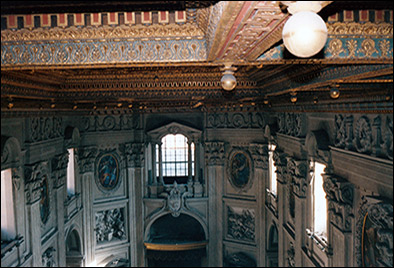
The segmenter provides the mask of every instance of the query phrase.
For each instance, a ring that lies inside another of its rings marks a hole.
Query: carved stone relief
[[[287,262],[289,267],[295,267],[295,252],[294,245],[291,241],[289,247],[289,249],[287,251],[287,258],[286,256]]]
[[[353,217],[354,219],[353,210],[353,204],[354,186],[350,183],[345,180],[332,175],[327,174],[323,174],[324,182],[323,187],[327,195],[326,197],[328,201],[329,220],[338,227],[341,231],[346,232],[350,232],[352,227]]]
[[[30,130],[30,134],[28,137],[28,141],[32,142],[36,142],[55,138],[62,137],[63,133],[63,125],[62,118],[58,117],[36,117],[28,119],[28,125]]]
[[[268,146],[263,144],[251,144],[249,149],[251,152],[254,163],[255,168],[259,168],[268,169]]]
[[[393,133],[392,118],[388,116],[384,118],[379,115],[372,118],[368,116],[364,115],[355,120],[353,115],[344,116],[344,115],[339,114],[335,116],[335,147],[353,151],[378,157],[393,159],[392,154],[393,156]],[[384,124],[381,123],[385,120]]]
[[[355,240],[357,265],[365,267],[393,267],[393,205],[377,198],[366,196],[362,196],[360,208],[358,213],[358,217],[356,225],[356,235]]]
[[[78,162],[80,169],[80,173],[93,172],[94,170],[94,166],[96,158],[98,154],[98,149],[95,147],[84,147],[79,150],[78,158]]]
[[[115,239],[121,240],[126,239],[125,221],[124,214],[124,208],[116,208],[114,209],[97,212],[95,214],[95,224],[96,238],[96,242],[99,243],[109,242]]]
[[[307,128],[306,123],[307,123],[306,116],[305,114],[291,113],[280,113],[277,118],[278,125],[279,129],[278,132],[284,134],[296,137],[305,137]]]
[[[61,154],[52,158],[51,162],[52,170],[52,177],[54,180],[54,185],[56,188],[60,187],[65,184],[67,178],[67,174],[68,156],[69,156],[68,152],[63,153],[65,154]]]
[[[215,141],[213,142],[206,142],[205,145],[205,158],[208,165],[224,165],[225,159],[225,143],[223,142]]]
[[[51,247],[49,247],[42,255],[42,266],[45,267],[56,267],[56,261],[53,252],[57,251],[56,250],[55,248]]]
[[[94,116],[84,117],[82,121],[82,131],[86,132],[103,131],[125,130],[129,130],[138,128],[139,124],[139,119],[134,116],[126,115],[120,114],[122,115],[112,115]]]
[[[144,145],[141,143],[127,143],[125,144],[120,146],[120,151],[126,156],[127,162],[128,167],[142,167],[144,162]]]
[[[48,166],[48,162],[40,162],[34,165],[26,166],[25,165],[25,170],[24,174],[25,178],[25,185],[26,199],[28,203],[33,203],[37,201],[41,198],[42,193],[41,192],[42,188],[41,187],[42,181],[49,176]]]
[[[302,160],[296,160],[291,157],[287,157],[287,169],[288,181],[292,181],[293,190],[295,194],[299,197],[303,198],[306,197],[307,191],[307,187],[308,183],[307,178],[307,165],[306,161]]]
[[[233,239],[246,241],[251,242],[255,242],[255,211],[252,209],[232,208],[228,206],[227,209],[227,215],[228,217],[227,222],[228,226],[227,235]]]
[[[262,113],[253,112],[255,113],[249,112],[251,113],[216,113],[207,115],[207,128],[263,128],[266,126],[265,119]]]

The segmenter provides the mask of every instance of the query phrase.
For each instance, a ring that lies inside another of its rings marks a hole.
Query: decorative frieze
[[[124,214],[124,208],[117,208],[104,211],[100,211],[95,213],[95,222],[96,242],[99,243],[110,242],[114,239],[122,240],[126,239],[125,219]]]
[[[345,180],[329,174],[323,174],[324,181],[323,186],[326,193],[326,197],[328,201],[329,220],[335,225],[343,232],[350,232],[352,229],[352,224],[354,216],[353,213],[353,206],[354,186],[350,183]]]
[[[124,115],[122,114],[118,116],[112,115],[98,116],[94,116],[84,117],[82,121],[82,131],[87,132],[105,131],[126,130],[130,130],[138,128],[139,123],[138,119],[131,115]]]
[[[28,142],[37,142],[51,139],[58,138],[63,136],[63,123],[61,117],[32,117],[34,118],[29,118],[27,123],[29,131],[29,134],[27,138]]]
[[[247,209],[235,208],[227,207],[227,225],[228,227],[227,234],[230,238],[238,240],[251,242],[255,242],[255,211],[252,209]]]
[[[284,134],[291,136],[298,137],[303,137],[306,135],[307,125],[306,126],[307,121],[306,114],[298,113],[280,113],[277,118],[277,121],[279,129],[278,132]]]
[[[262,113],[256,112],[250,112],[248,113],[213,113],[207,115],[207,128],[230,128],[234,129],[243,128],[263,128],[266,126],[266,122],[265,118]]]
[[[351,115],[344,116],[344,115],[339,114],[335,116],[335,147],[357,152],[377,157],[381,157],[391,159],[393,159],[393,151],[392,147],[393,141],[393,133],[392,118],[388,116],[382,119],[381,115],[371,118],[368,116],[364,115],[356,119]],[[382,124],[382,120],[386,120],[384,124]]]
[[[208,165],[213,166],[211,165],[216,165],[223,166],[225,162],[225,142],[214,141],[212,142],[205,142],[205,158]]]

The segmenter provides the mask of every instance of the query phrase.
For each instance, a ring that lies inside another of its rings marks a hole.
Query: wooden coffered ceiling
[[[87,112],[103,109],[124,109],[134,111],[189,111],[230,107],[258,107],[262,109],[289,109],[329,111],[340,110],[350,103],[372,103],[382,111],[392,111],[392,104],[386,103],[392,94],[392,49],[392,2],[359,2],[331,1],[321,1],[323,8],[319,13],[326,22],[329,30],[329,38],[326,46],[322,52],[310,59],[302,59],[292,56],[284,49],[281,35],[283,27],[290,15],[282,2],[278,1],[117,1],[99,2],[71,1],[2,1],[1,61],[1,83],[2,115],[14,111],[71,111],[75,110]],[[225,62],[237,68],[234,74],[238,83],[235,91],[227,92],[219,86]],[[331,87],[341,87],[341,100],[332,100],[328,94]],[[291,104],[288,95],[293,92],[298,92],[298,104]],[[339,103],[342,108],[332,108]]]

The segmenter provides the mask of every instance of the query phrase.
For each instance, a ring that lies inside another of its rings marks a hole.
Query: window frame
[[[160,138],[160,143],[155,145],[155,157],[156,179],[162,177],[164,185],[172,184],[175,180],[179,184],[187,184],[190,180],[194,180],[195,176],[196,154],[196,149],[195,142],[186,135],[182,133],[167,133]],[[173,135],[174,142],[172,147],[167,147],[168,142],[167,141],[168,138],[172,138]],[[174,174],[168,174],[168,170],[165,168],[169,167],[167,166],[174,167]],[[181,156],[181,160],[177,162],[177,156],[179,156],[179,150],[183,150],[184,154]],[[179,165],[183,166],[183,173],[179,174],[177,171],[179,170]],[[178,139],[176,138],[181,138],[183,139],[182,143],[177,143]],[[168,160],[168,156],[173,156],[175,160]],[[173,151],[172,154],[169,150]],[[192,146],[194,149],[193,151]]]

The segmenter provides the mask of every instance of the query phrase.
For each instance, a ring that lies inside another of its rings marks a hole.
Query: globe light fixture
[[[327,28],[325,22],[320,16],[316,14],[322,7],[310,6],[307,2],[311,3],[317,1],[298,1],[295,3],[291,3],[288,10],[292,15],[285,24],[282,33],[282,38],[285,46],[289,52],[298,57],[307,58],[317,54],[325,46],[327,39]]]
[[[231,64],[225,64],[225,67],[220,70],[224,71],[221,80],[221,84],[223,89],[227,91],[231,91],[236,87],[237,83],[236,79],[233,74],[234,74],[234,71],[238,68],[232,67],[231,68]]]
[[[297,92],[291,92],[290,95],[291,95],[290,99],[292,103],[296,103],[297,101]]]
[[[339,85],[334,85],[336,86],[331,86],[330,93],[330,97],[334,99],[340,98],[339,97],[340,93],[339,89]]]

